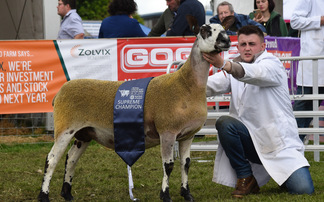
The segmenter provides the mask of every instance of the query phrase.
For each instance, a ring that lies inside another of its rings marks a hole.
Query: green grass
[[[91,144],[78,163],[73,181],[72,193],[74,197],[75,201],[130,201],[128,191],[128,181],[126,165],[114,151],[105,148],[95,143]],[[46,156],[50,150],[52,143],[41,143],[38,144],[0,145],[0,201],[36,201],[40,188],[43,176],[43,170]],[[189,174],[189,180],[191,192],[196,201],[236,201],[231,198],[231,193],[233,189],[228,187],[217,184],[211,181],[213,173],[213,167],[215,152],[190,152],[193,158]],[[134,196],[142,201],[159,201],[159,193],[161,188],[162,172],[162,166],[159,146],[145,151],[147,152],[133,165],[132,170],[135,188],[133,190]],[[315,192],[312,196],[304,195],[291,195],[280,190],[277,184],[273,181],[262,187],[260,194],[246,196],[242,201],[324,201],[324,156],[322,151],[321,156],[321,162],[313,162],[313,153],[308,152],[305,154],[311,165],[310,170],[315,186]],[[50,199],[53,201],[64,201],[60,194],[63,179],[65,159],[61,159],[55,171],[51,182],[50,193]],[[179,193],[181,180],[179,165],[179,161],[177,160],[170,179],[170,193],[173,201],[184,201]],[[197,162],[195,159],[211,160],[203,163]]]

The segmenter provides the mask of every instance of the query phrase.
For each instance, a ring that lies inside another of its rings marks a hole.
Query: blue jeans
[[[254,146],[250,135],[248,130],[244,124],[238,120],[232,117],[228,116],[221,116],[216,123],[216,128],[218,131],[218,137],[221,144],[229,160],[232,167],[235,171],[238,178],[245,178],[253,175],[251,167],[249,161],[254,162],[252,163],[262,164],[258,156]],[[314,189],[312,179],[309,172],[308,167],[304,167],[295,171],[288,179],[284,184],[284,185],[288,190],[289,193],[301,194],[305,193],[309,194],[313,193]]]
[[[313,101],[311,100],[297,100],[294,102],[293,109],[295,111],[312,111],[313,109]],[[299,128],[308,128],[312,120],[312,118],[296,118],[297,124]],[[313,88],[311,87],[307,87],[297,86],[297,95],[301,95],[302,93],[302,88],[304,88],[304,94],[312,94],[313,92]],[[324,94],[324,87],[319,87],[319,94]],[[305,135],[300,135],[300,139],[303,141],[305,137]],[[319,104],[323,101],[321,100],[320,99]]]

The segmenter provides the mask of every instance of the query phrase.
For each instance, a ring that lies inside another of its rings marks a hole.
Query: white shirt
[[[301,30],[300,47],[301,45],[300,56],[315,56],[324,55],[324,26],[320,25],[321,16],[324,16],[324,0],[298,0],[294,11],[291,18],[291,27],[294,29]],[[297,85],[302,86],[313,86],[312,71],[312,61],[310,60],[300,61],[297,76]],[[319,86],[324,86],[324,60],[319,60],[318,67],[318,82]]]
[[[221,93],[231,92],[230,115],[239,120],[247,127],[258,155],[261,161],[263,166],[255,164],[252,167],[253,173],[258,182],[259,186],[263,185],[270,179],[269,175],[280,185],[285,182],[292,173],[298,169],[305,166],[309,166],[308,162],[304,156],[304,146],[299,137],[297,124],[293,113],[291,101],[289,96],[287,76],[284,67],[277,57],[265,51],[258,57],[254,63],[240,63],[245,71],[245,75],[239,79],[235,79],[232,75],[228,74],[224,76],[223,72],[216,73],[208,78],[207,87],[207,96],[212,96]],[[225,185],[235,187],[237,178],[235,173],[231,166],[225,153],[220,145],[216,155],[213,181]]]
[[[61,22],[61,26],[58,34],[58,38],[56,39],[73,39],[76,35],[84,33],[83,24],[82,26],[82,21],[81,17],[77,14],[76,9],[72,9],[66,14]]]

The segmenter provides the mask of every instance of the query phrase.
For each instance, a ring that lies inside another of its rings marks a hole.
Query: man
[[[213,17],[210,19],[210,23],[214,23],[221,24],[224,20],[225,18],[229,16],[233,16],[235,17],[235,21],[233,25],[227,30],[227,34],[230,35],[235,35],[237,34],[237,30],[242,27],[248,25],[253,25],[258,26],[265,34],[266,32],[266,30],[261,24],[250,19],[249,16],[241,14],[236,14],[232,5],[232,4],[226,1],[222,2],[217,6],[217,15]]]
[[[223,71],[210,76],[207,83],[207,96],[231,92],[230,116],[221,116],[216,123],[220,144],[216,156],[213,181],[228,186],[236,187],[232,195],[237,198],[241,198],[245,195],[259,192],[259,186],[265,185],[271,176],[277,184],[287,189],[290,194],[312,194],[314,190],[312,179],[308,169],[309,165],[304,155],[304,146],[298,136],[298,131],[289,96],[287,77],[285,69],[279,59],[265,50],[264,36],[262,31],[257,26],[247,25],[238,30],[238,50],[240,55],[231,62],[223,60],[219,54],[210,54],[204,53],[204,58],[213,65],[217,67],[222,67]]]
[[[206,23],[205,22],[205,13],[204,6],[197,0],[175,0],[178,1],[180,5],[177,11],[177,14],[174,19],[173,23],[171,27],[167,32],[166,36],[187,36],[194,35],[194,34],[191,27],[189,27],[186,17],[187,16],[189,15],[195,17],[197,21],[199,26],[201,26]]]
[[[301,31],[300,44],[301,47],[300,52],[300,56],[315,56],[324,55],[324,0],[299,0],[292,15],[291,20],[291,28]],[[313,74],[312,76],[313,69],[312,64],[312,60],[304,60],[299,62],[299,67],[298,67],[296,83],[297,83],[297,94],[302,94],[304,90],[304,94],[313,94]],[[295,111],[313,111],[313,104],[312,100],[296,100],[293,107]],[[324,94],[324,60],[318,60],[318,84],[319,88],[318,91],[320,94]],[[309,127],[312,118],[297,118],[297,123],[300,128],[305,128]],[[304,140],[305,135],[300,135],[300,139]],[[321,99],[319,103],[323,102]]]
[[[180,2],[179,0],[166,0],[166,3],[168,7],[163,13],[160,17],[158,21],[151,30],[149,34],[148,35],[149,37],[160,36],[164,33],[171,27],[173,20],[174,16],[175,17],[177,9],[178,9]]]
[[[83,39],[84,37],[84,31],[81,18],[76,12],[76,4],[75,0],[59,0],[57,8],[58,12],[58,16],[59,15],[63,18],[58,35],[58,39]]]

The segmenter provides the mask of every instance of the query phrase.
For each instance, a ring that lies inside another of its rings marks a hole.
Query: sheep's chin
[[[216,37],[212,36],[208,37],[207,39],[203,39],[199,34],[198,36],[198,46],[201,52],[210,52],[215,51],[215,47]]]

